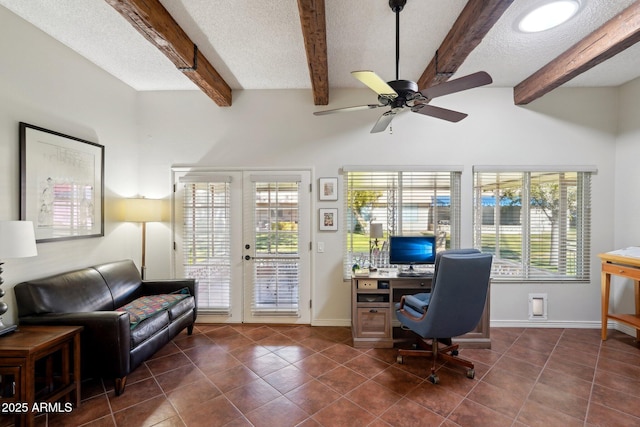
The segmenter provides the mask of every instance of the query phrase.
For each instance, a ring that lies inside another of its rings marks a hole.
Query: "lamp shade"
[[[33,223],[30,221],[0,221],[0,260],[11,258],[19,258],[37,256],[37,250]]]
[[[163,205],[163,201],[159,199],[132,198],[124,200],[124,205],[123,220],[127,222],[157,222],[162,221]]]
[[[383,237],[383,230],[382,225],[384,224],[378,223],[371,223],[370,226],[370,238],[374,239],[378,239]]]

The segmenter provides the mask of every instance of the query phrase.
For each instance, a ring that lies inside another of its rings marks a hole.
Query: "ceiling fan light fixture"
[[[517,28],[521,31],[526,33],[541,32],[559,26],[576,15],[580,8],[580,0],[554,0],[552,1],[546,1],[524,14],[517,22]]]

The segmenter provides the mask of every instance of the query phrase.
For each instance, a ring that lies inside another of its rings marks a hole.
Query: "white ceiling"
[[[311,88],[310,80],[296,0],[159,0],[233,89],[270,89]],[[137,90],[197,90],[196,86],[178,71],[170,61],[144,38],[114,9],[103,0],[0,0],[0,4],[69,47]],[[537,34],[523,34],[515,29],[515,20],[537,0],[516,0],[459,69],[455,77],[481,70],[489,72],[494,80],[493,86],[513,87],[632,3],[634,0],[583,0],[580,13],[563,26]],[[395,17],[386,0],[325,0],[329,75],[329,88],[359,88],[364,86],[349,75],[352,70],[371,69],[386,80],[395,80]],[[409,0],[400,15],[400,79],[417,80],[465,5],[467,0]],[[617,86],[640,76],[640,43],[570,81],[564,86]]]

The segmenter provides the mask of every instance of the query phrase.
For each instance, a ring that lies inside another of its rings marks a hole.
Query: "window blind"
[[[565,168],[556,172],[546,167],[544,171],[500,170],[501,171],[474,170],[474,246],[494,255],[492,278],[499,280],[524,281],[571,281],[588,282],[590,274],[591,186],[591,171],[570,171]]]
[[[287,316],[298,315],[299,303],[300,260],[299,251],[299,233],[298,229],[299,217],[300,176],[255,175],[251,176],[252,186],[253,221],[249,225],[255,229],[255,244],[253,260],[253,286],[251,290],[251,308],[253,316]]]
[[[437,250],[441,250],[459,247],[460,237],[460,170],[422,170],[416,167],[406,168],[402,170],[383,170],[379,167],[372,167],[369,171],[362,167],[345,167],[344,192],[345,255],[343,261],[344,278],[349,278],[353,264],[374,264],[378,266],[384,266],[388,263],[387,240],[390,235],[436,235]],[[378,240],[378,247],[369,238],[371,223],[381,223],[383,230],[383,237]]]
[[[205,314],[230,314],[231,308],[230,292],[231,264],[231,246],[230,237],[231,229],[230,206],[230,179],[211,179],[207,182],[192,182],[193,178],[179,180],[184,187],[183,206],[183,264],[185,275],[198,280],[198,312]]]

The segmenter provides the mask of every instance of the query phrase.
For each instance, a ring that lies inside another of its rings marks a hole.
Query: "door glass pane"
[[[254,210],[255,244],[252,310],[254,315],[266,314],[270,315],[279,314],[291,315],[298,312],[299,296],[299,200],[299,182],[254,182]]]

